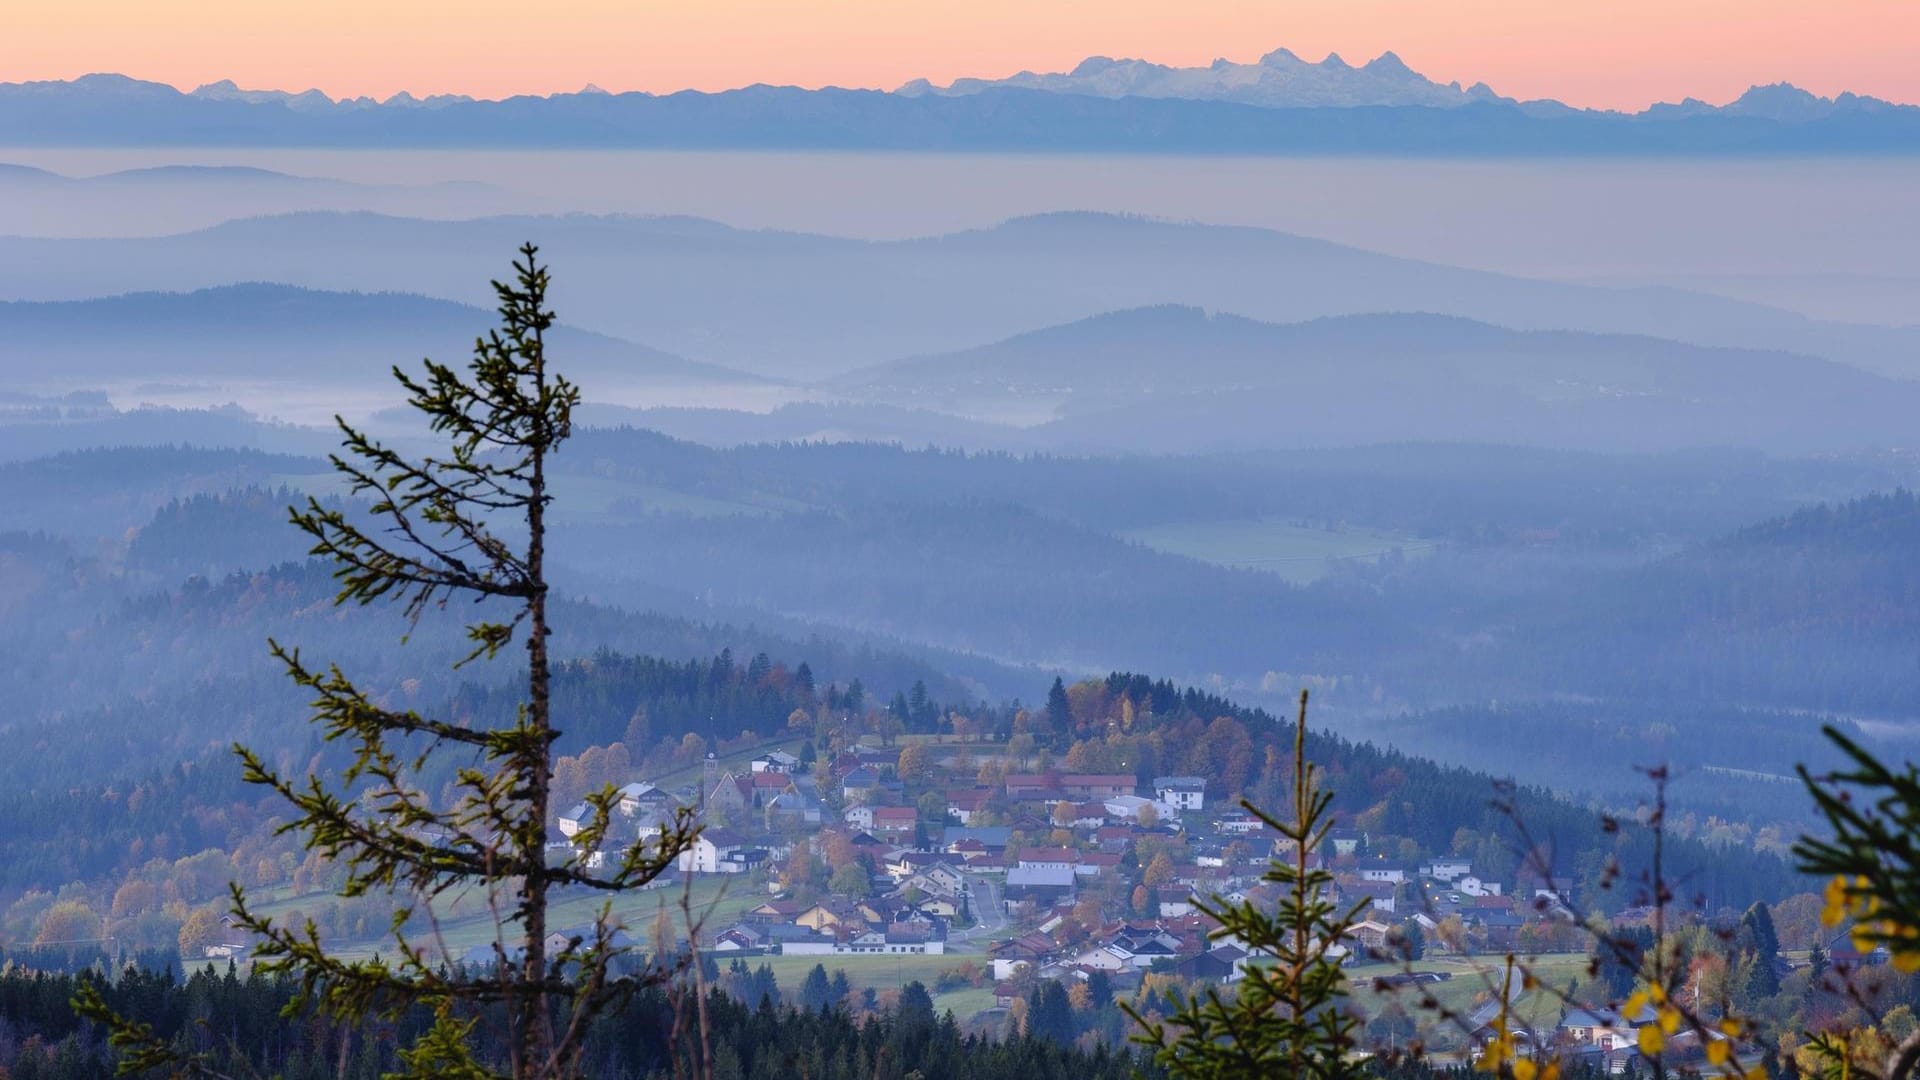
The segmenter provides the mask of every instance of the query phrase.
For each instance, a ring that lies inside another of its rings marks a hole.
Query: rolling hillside
[[[1902,443],[1920,399],[1920,384],[1894,381],[1830,362],[1782,352],[1705,348],[1639,336],[1509,330],[1460,318],[1424,315],[1365,315],[1279,325],[1171,306],[1118,312],[956,353],[905,360],[852,375],[833,384],[837,389],[890,403],[1000,420],[1051,413],[1058,417],[1042,430],[1057,445],[1170,451],[1362,444],[1400,439],[1508,442],[1589,449],[1659,449],[1722,444],[1796,450]]]

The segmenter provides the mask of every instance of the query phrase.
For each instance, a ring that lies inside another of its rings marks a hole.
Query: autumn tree
[[[294,812],[282,830],[301,834],[310,850],[344,869],[343,895],[391,897],[390,944],[366,959],[336,953],[311,920],[296,926],[257,911],[239,885],[232,888],[233,922],[256,939],[256,972],[293,976],[300,990],[291,1009],[314,1008],[347,1023],[424,1007],[438,1019],[414,1044],[399,1051],[399,1077],[547,1079],[578,1077],[589,1022],[663,974],[654,968],[621,975],[609,904],[585,933],[549,948],[548,908],[554,889],[571,887],[611,894],[645,885],[671,865],[695,832],[688,816],[597,872],[581,860],[607,838],[617,795],[611,785],[586,795],[591,812],[566,854],[551,860],[546,848],[555,742],[560,734],[552,711],[548,566],[549,460],[570,434],[579,390],[547,365],[549,273],[530,244],[520,250],[511,283],[494,282],[501,325],[477,340],[465,371],[429,360],[419,375],[393,370],[411,405],[449,445],[443,454],[410,458],[339,419],[344,449],[330,460],[352,494],[368,501],[363,514],[311,498],[291,518],[313,541],[312,555],[334,563],[341,607],[394,601],[412,623],[456,604],[473,613],[463,665],[495,658],[519,640],[526,698],[508,725],[479,727],[391,707],[336,666],[312,664],[295,648],[271,641],[271,652],[312,700],[313,720],[326,740],[349,748],[353,760],[337,781],[282,773],[246,747],[236,747],[246,781],[274,791]],[[446,965],[444,950],[411,928],[433,924],[437,899],[481,894],[496,913],[491,965],[477,973]],[[149,1028],[117,1019],[91,986],[76,999],[80,1012],[110,1025],[124,1072],[180,1063],[174,1051]],[[484,1014],[501,1017],[504,1061],[476,1061],[468,1036]],[[456,767],[455,797],[436,802],[417,790],[411,778],[444,758]]]
[[[903,748],[899,755],[896,768],[899,779],[903,782],[912,785],[923,783],[930,774],[932,764],[931,751],[926,744],[916,742]]]
[[[1172,882],[1174,875],[1173,864],[1167,853],[1163,851],[1153,857],[1144,871],[1142,878],[1143,884],[1150,888],[1159,888]]]
[[[196,960],[204,956],[208,948],[220,940],[225,928],[216,909],[209,907],[200,907],[190,913],[178,933],[178,946],[183,959]]]
[[[79,899],[57,900],[42,917],[34,943],[39,946],[91,943],[101,940],[104,930],[104,921],[89,905]]]

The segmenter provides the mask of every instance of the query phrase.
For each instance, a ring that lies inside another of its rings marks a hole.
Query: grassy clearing
[[[704,875],[693,878],[690,887],[673,887],[627,893],[612,898],[611,916],[644,946],[659,915],[665,912],[678,935],[686,934],[682,901],[687,901],[695,920],[703,920],[706,933],[727,927],[766,898],[742,879],[721,875]],[[470,948],[490,944],[496,936],[492,917],[484,912],[441,921],[438,933],[448,952],[456,956]],[[548,909],[548,925],[558,930],[592,923],[609,899],[605,894],[579,892],[555,898]],[[311,910],[334,900],[332,893],[281,898],[257,907],[263,915],[278,915],[297,908]],[[350,957],[365,957],[377,951],[391,951],[391,941],[383,939],[329,941],[329,946]],[[441,907],[454,903],[450,896]]]
[[[964,1022],[976,1015],[996,1007],[994,990],[989,987],[976,989],[971,988],[935,995],[934,1002],[936,1012],[952,1012],[959,1021]]]
[[[750,965],[757,967],[763,962],[771,967],[783,992],[797,991],[809,971],[816,965],[823,965],[830,975],[837,970],[844,971],[855,989],[872,988],[878,990],[897,989],[916,979],[930,988],[941,973],[972,959],[977,965],[983,958],[977,955],[904,955],[770,956],[747,958]],[[719,960],[723,954],[714,954]]]
[[[1371,1015],[1398,1000],[1403,1011],[1415,1020],[1428,1044],[1437,1048],[1454,1048],[1464,1043],[1464,1034],[1456,1027],[1437,1023],[1429,1013],[1418,1008],[1423,996],[1429,995],[1447,1011],[1464,1015],[1479,1004],[1493,999],[1504,975],[1504,960],[1499,957],[1445,957],[1427,957],[1410,965],[1414,971],[1433,971],[1451,974],[1451,980],[1395,990],[1374,990],[1374,979],[1403,972],[1402,965],[1391,963],[1356,966],[1347,970],[1354,1001]],[[1586,982],[1588,959],[1585,954],[1559,954],[1529,959],[1525,962],[1543,985],[1562,991],[1573,981]],[[1560,1018],[1560,1001],[1552,994],[1536,990],[1518,999],[1517,1014],[1532,1027],[1551,1026]]]
[[[1295,583],[1308,583],[1327,574],[1329,561],[1377,561],[1397,549],[1408,559],[1426,555],[1434,549],[1437,543],[1407,535],[1360,527],[1315,528],[1277,520],[1228,521],[1170,523],[1124,531],[1119,535],[1159,551],[1225,566],[1270,572]]]
[[[830,977],[837,971],[844,971],[853,989],[895,990],[917,980],[931,990],[942,973],[969,961],[982,965],[985,958],[977,954],[929,955],[760,956],[744,958],[755,969],[764,963],[771,968],[784,995],[792,1000],[815,965],[823,966]],[[936,1012],[951,1011],[961,1022],[996,1006],[992,987],[965,987],[933,995]],[[726,954],[712,954],[723,966],[728,962]]]

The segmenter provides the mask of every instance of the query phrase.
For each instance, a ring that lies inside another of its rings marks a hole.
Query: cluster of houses
[[[723,952],[777,952],[787,955],[831,955],[944,954],[954,904],[951,898],[927,903],[913,898],[908,886],[886,897],[853,900],[838,898],[810,903],[773,899],[746,912],[741,921],[718,934],[711,948]]]
[[[784,898],[773,881],[774,897],[719,934],[715,948],[792,954],[943,953],[955,921],[1008,928],[1001,940],[986,942],[999,975],[1032,966],[1040,976],[1121,976],[1155,967],[1224,982],[1238,978],[1248,958],[1238,944],[1218,938],[1195,897],[1259,900],[1270,860],[1290,853],[1260,819],[1238,808],[1209,812],[1208,781],[1200,776],[1161,776],[1143,784],[1133,773],[1013,772],[992,785],[977,782],[969,753],[956,753],[962,776],[934,761],[909,783],[899,776],[900,750],[856,746],[815,770],[783,751],[764,754],[744,772],[723,771],[710,756],[699,783],[673,792],[643,781],[624,786],[599,851],[581,853],[592,866],[670,827],[684,806],[694,806],[709,822],[677,865],[684,874],[751,874],[784,862],[797,842],[820,846],[829,829],[843,836],[869,874],[859,894]],[[1414,924],[1432,944],[1448,919],[1489,950],[1513,948],[1520,930],[1565,883],[1544,881],[1517,898],[1462,859],[1437,859],[1416,867],[1367,855],[1367,836],[1354,829],[1335,829],[1315,859],[1333,871],[1338,902],[1366,904],[1366,917],[1344,947],[1355,960],[1387,949]],[[584,803],[558,817],[556,844],[572,843],[588,824]],[[1144,840],[1157,837],[1181,858],[1150,870],[1139,856]],[[1091,892],[1108,900],[1105,924],[1088,938],[1082,897]],[[978,897],[993,910],[970,912]]]

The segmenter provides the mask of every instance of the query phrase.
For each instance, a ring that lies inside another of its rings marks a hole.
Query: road
[[[1004,931],[1010,924],[1004,911],[1001,890],[990,878],[983,876],[969,876],[967,880],[971,892],[970,899],[971,910],[977,921],[974,926],[961,930],[950,931],[948,940],[969,942],[979,939],[990,940]]]

